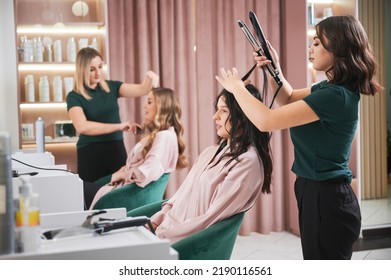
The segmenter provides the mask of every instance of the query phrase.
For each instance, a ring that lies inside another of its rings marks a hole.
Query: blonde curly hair
[[[182,111],[178,101],[172,89],[161,87],[159,87],[152,89],[152,94],[154,95],[157,109],[156,115],[154,120],[144,123],[144,129],[146,133],[149,133],[149,137],[142,151],[142,155],[145,159],[145,157],[151,148],[157,133],[160,131],[166,130],[170,127],[173,126],[177,136],[178,142],[178,146],[179,156],[177,162],[176,168],[179,169],[186,167],[188,164],[187,158],[184,152],[185,150],[185,146],[183,136],[184,129],[181,120]]]

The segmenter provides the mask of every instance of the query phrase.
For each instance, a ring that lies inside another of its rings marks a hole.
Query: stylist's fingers
[[[220,75],[216,75],[215,77],[218,82],[229,92],[233,92],[237,86],[239,84],[243,85],[243,81],[239,75],[238,71],[235,67],[231,69],[233,70],[227,70],[223,68],[220,68]]]
[[[136,123],[132,123],[131,125],[130,132],[134,133],[132,134],[137,134],[143,130],[142,126],[140,124]]]
[[[220,70],[222,78],[227,79],[229,77],[233,76],[237,76],[238,74],[238,72],[236,68],[234,67],[233,66],[232,70],[227,69],[226,71],[223,67],[221,68],[220,69]]]
[[[126,122],[124,122],[120,124],[121,130],[127,132],[131,130],[132,126],[130,121]]]
[[[228,74],[224,68],[222,67],[220,69],[221,75],[224,79],[225,78],[229,75]]]
[[[159,82],[160,78],[159,77],[155,72],[151,71],[147,71],[146,76],[151,79],[152,87],[154,87],[154,88],[159,86]]]
[[[256,60],[257,66],[261,67],[267,65],[267,64],[271,64],[271,61],[266,58],[265,56],[259,55],[255,52],[254,51],[253,55],[255,62]]]

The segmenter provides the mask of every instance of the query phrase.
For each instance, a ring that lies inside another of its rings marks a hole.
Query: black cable
[[[12,173],[13,178],[18,177],[25,175],[27,175],[34,176],[38,174],[38,172],[32,172],[20,173],[19,174],[17,170],[13,170]]]
[[[282,87],[282,86],[283,85],[281,81],[279,84],[278,82],[278,87],[274,95],[271,103],[269,107],[269,109],[271,109],[275,100],[276,96],[277,98],[278,93]]]
[[[278,76],[278,74],[276,74],[269,69],[268,69],[270,74],[272,75],[274,80],[275,80],[278,85],[278,87],[275,93],[274,93],[272,101],[269,107],[269,109],[271,109],[276,98],[279,92],[282,87],[283,83],[282,82]],[[244,81],[246,81],[252,73],[256,67],[257,66],[257,62],[256,64],[254,64],[250,70],[243,76],[241,80]],[[265,77],[264,79],[266,79]]]
[[[68,172],[73,174],[77,174],[76,173],[70,170],[63,169],[51,168],[46,168],[34,166],[21,161],[14,158],[10,158],[13,160],[27,166],[37,169],[42,170],[59,171]]]
[[[246,81],[249,77],[255,68],[256,68],[257,64],[256,62],[252,67],[245,75],[245,76],[242,77],[242,81]]]

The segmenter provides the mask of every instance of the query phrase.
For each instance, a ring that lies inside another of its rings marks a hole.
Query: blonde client
[[[172,89],[164,88],[155,88],[149,92],[144,108],[145,114],[145,119],[143,127],[144,133],[142,138],[129,153],[126,164],[116,172],[112,174],[110,183],[100,188],[97,192],[91,204],[90,209],[92,209],[96,202],[104,195],[114,189],[130,183],[135,183],[140,187],[144,187],[153,181],[157,180],[165,173],[169,173],[177,169],[184,168],[187,164],[187,160],[184,153],[185,147],[183,136],[183,127],[181,121],[181,109]],[[133,130],[135,130],[138,124],[133,123]]]
[[[216,124],[217,135],[221,139],[220,143],[207,148],[199,155],[189,173],[181,186],[171,199],[162,205],[161,211],[152,216],[151,220],[157,236],[168,239],[172,242],[182,239],[215,223],[252,207],[261,192],[270,193],[272,166],[269,145],[269,134],[259,131],[249,120],[240,108],[234,97],[230,92],[223,90],[218,97],[216,103],[216,112],[213,118]],[[252,85],[245,86],[257,99],[261,99],[258,90]]]

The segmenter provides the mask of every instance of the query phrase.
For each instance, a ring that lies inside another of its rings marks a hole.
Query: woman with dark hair
[[[163,206],[161,210],[151,217],[152,224],[158,237],[169,239],[171,242],[175,242],[233,215],[251,208],[261,192],[270,193],[272,166],[269,144],[269,133],[259,131],[247,118],[230,92],[223,90],[218,97],[215,104],[216,112],[213,118],[216,124],[217,135],[220,139],[219,143],[204,150],[197,158],[192,168],[179,189]],[[246,85],[247,89],[257,100],[261,100],[258,90],[252,85]]]
[[[185,146],[183,136],[183,127],[181,119],[182,112],[178,101],[172,89],[160,87],[150,91],[148,95],[144,106],[145,118],[143,128],[143,134],[141,140],[137,143],[130,152],[125,165],[112,174],[110,183],[97,189],[90,185],[89,189],[84,191],[89,193],[89,198],[92,194],[96,194],[90,206],[90,210],[101,197],[109,192],[126,184],[134,183],[138,186],[142,188],[152,182],[157,180],[165,173],[170,173],[177,169],[182,169],[188,165],[187,159],[185,153]],[[85,198],[87,206],[91,200]],[[131,124],[134,126],[139,125]]]
[[[216,77],[222,86],[233,93],[240,106],[251,121],[262,131],[272,131],[286,128],[290,128],[295,157],[292,170],[297,176],[295,191],[299,213],[299,225],[304,259],[350,259],[352,255],[352,246],[360,234],[361,220],[360,206],[350,184],[353,175],[348,165],[350,156],[351,145],[357,126],[360,94],[374,95],[382,89],[375,78],[376,64],[365,32],[359,21],[351,16],[335,16],[324,19],[316,25],[316,34],[310,49],[310,59],[315,70],[325,72],[327,79],[309,88],[294,90],[279,70],[283,85],[276,99],[280,107],[275,109],[270,109],[248,93],[235,68],[228,70],[221,69],[221,75]],[[254,56],[260,67],[272,63],[263,56]],[[277,85],[269,78],[269,85],[276,91]],[[278,57],[274,49],[270,47],[279,68]]]
[[[92,182],[104,176],[111,174],[126,163],[126,150],[123,141],[123,131],[136,133],[135,127],[131,125],[130,121],[121,122],[119,111],[118,98],[123,97],[139,97],[147,94],[152,88],[158,86],[159,78],[153,71],[148,71],[143,82],[139,84],[132,84],[119,81],[105,80],[103,70],[103,58],[101,54],[93,48],[87,47],[80,50],[77,55],[75,65],[75,80],[74,89],[67,94],[66,102],[69,116],[79,135],[79,139],[77,143],[77,172],[83,181]]]

